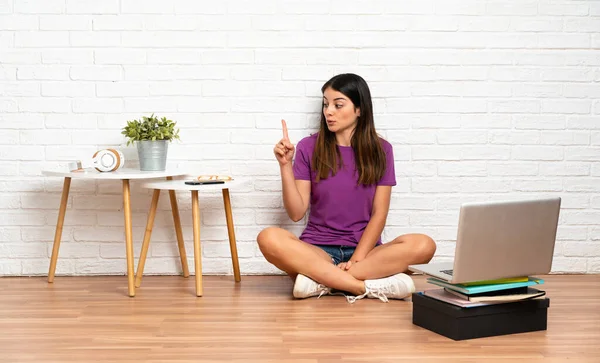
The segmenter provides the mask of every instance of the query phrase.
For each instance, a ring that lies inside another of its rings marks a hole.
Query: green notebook
[[[522,282],[503,283],[497,284],[488,284],[484,285],[468,286],[461,284],[453,284],[434,278],[428,278],[427,281],[432,284],[440,286],[457,291],[467,294],[475,294],[479,293],[524,287],[543,284],[544,280],[537,278],[529,277],[528,281]]]

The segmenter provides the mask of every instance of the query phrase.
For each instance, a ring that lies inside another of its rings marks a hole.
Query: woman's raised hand
[[[294,145],[290,142],[288,134],[287,126],[285,120],[281,120],[282,124],[283,132],[283,138],[275,145],[274,149],[274,153],[278,162],[282,166],[286,165],[292,162],[295,150]]]

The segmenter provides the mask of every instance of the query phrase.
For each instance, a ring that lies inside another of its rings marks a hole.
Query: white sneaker
[[[300,299],[307,298],[315,296],[321,297],[323,295],[330,294],[331,290],[330,288],[318,283],[302,274],[298,274],[296,278],[293,290],[293,297]]]
[[[371,280],[365,280],[365,285],[366,291],[364,294],[357,296],[347,296],[348,303],[353,303],[357,300],[361,299],[365,297],[372,298],[377,298],[384,302],[388,302],[388,299],[402,299],[408,297],[416,290],[412,279],[407,275],[403,273],[384,278]]]

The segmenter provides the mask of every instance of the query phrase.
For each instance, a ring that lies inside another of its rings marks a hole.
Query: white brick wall
[[[85,156],[104,146],[121,147],[130,160],[136,157],[135,149],[125,146],[119,130],[127,120],[154,112],[180,121],[182,142],[171,145],[169,161],[205,172],[254,177],[252,188],[231,194],[243,274],[278,272],[263,260],[254,238],[267,225],[281,225],[299,234],[303,223],[292,223],[283,212],[277,164],[270,149],[281,136],[279,119],[286,118],[294,142],[316,129],[321,84],[336,73],[355,72],[366,78],[372,88],[378,131],[395,146],[398,185],[394,190],[385,238],[408,232],[427,232],[439,242],[436,260],[448,260],[453,254],[459,205],[463,202],[554,195],[564,197],[553,271],[600,273],[600,49],[600,1],[540,0],[329,0],[198,1],[117,0],[0,0],[0,275],[46,275],[63,181],[40,176],[43,168]],[[123,221],[119,183],[73,181],[57,271],[61,274],[123,274],[125,270]],[[216,274],[231,274],[222,202],[216,194],[201,199],[204,272]],[[147,265],[148,273],[171,274],[178,272],[177,251],[167,195],[163,193]],[[132,183],[135,250],[138,255],[151,194]],[[190,267],[192,258],[190,202],[186,193],[179,196]]]

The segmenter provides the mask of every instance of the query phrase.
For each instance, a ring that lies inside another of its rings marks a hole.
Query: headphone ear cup
[[[106,171],[102,166],[101,160],[104,150],[97,150],[92,157],[92,164],[94,168],[98,171],[102,172]]]
[[[98,171],[103,172],[107,172],[114,171],[122,167],[124,163],[124,157],[122,153],[114,149],[104,149],[96,152],[93,157],[93,165]]]
[[[123,167],[125,160],[124,154],[119,150],[115,149],[106,149],[109,151],[113,153],[115,160],[115,164],[114,168],[110,171],[115,171]]]

